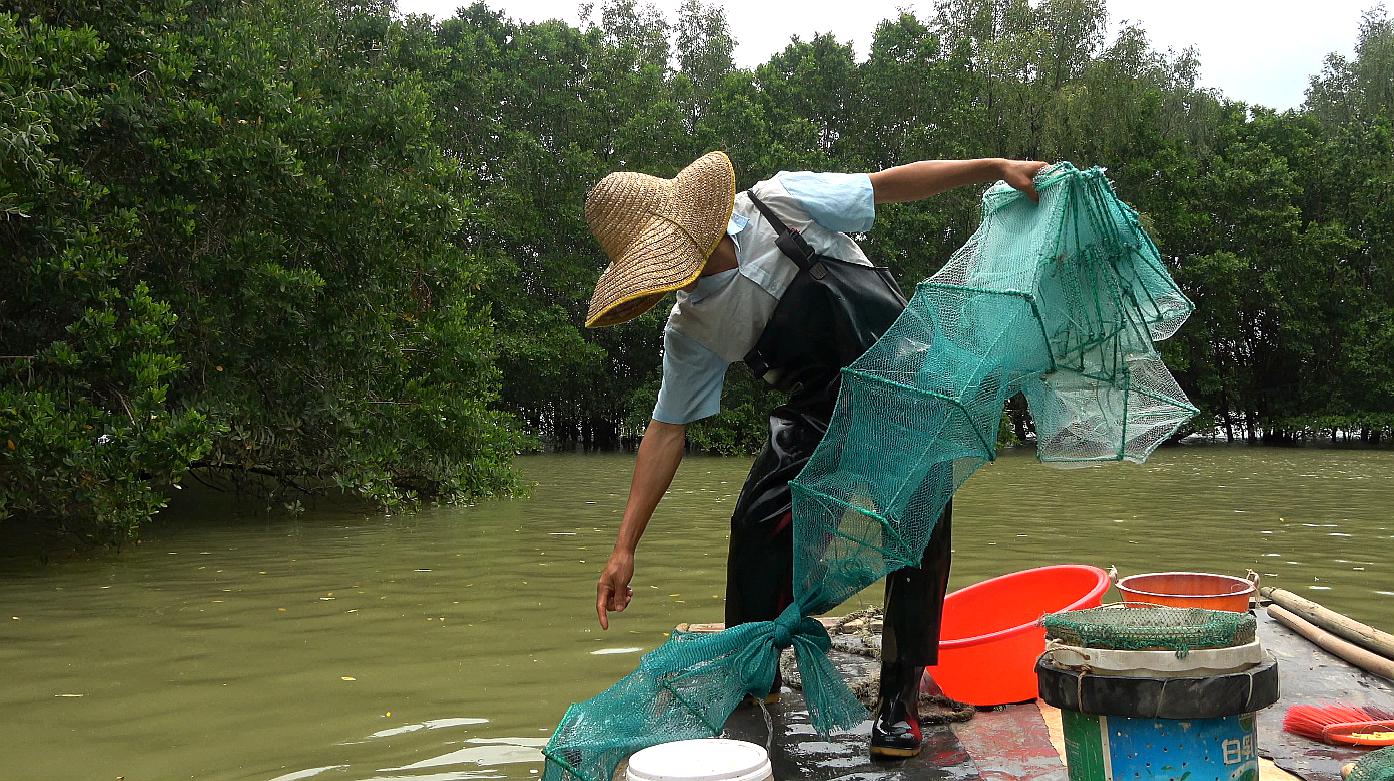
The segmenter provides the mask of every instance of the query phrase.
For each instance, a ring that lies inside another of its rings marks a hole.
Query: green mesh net
[[[1078,647],[1123,650],[1172,650],[1182,657],[1191,650],[1235,647],[1253,642],[1256,636],[1256,620],[1250,614],[1194,608],[1109,606],[1047,615],[1042,620],[1047,639]]]
[[[620,760],[657,742],[716,736],[744,694],[768,692],[781,648],[794,647],[810,719],[820,734],[857,725],[867,713],[829,664],[827,631],[811,616],[828,611],[896,569],[916,565],[945,504],[977,467],[994,459],[996,433],[1005,400],[1024,391],[1035,423],[1039,458],[1055,462],[1141,461],[1196,412],[1163,364],[1153,343],[1173,334],[1193,308],[1173,282],[1132,209],[1117,199],[1101,168],[1082,171],[1061,162],[1036,177],[1039,205],[1001,182],[983,195],[983,224],[939,273],[919,284],[904,313],[869,351],[846,369],[831,426],[805,469],[794,482],[795,603],[774,621],[751,623],[703,636],[680,633],[642,658],[638,669],[592,699],[569,708],[545,749],[547,781],[608,781]]]
[[[1377,750],[1361,758],[1355,765],[1346,781],[1394,781],[1394,746]]]

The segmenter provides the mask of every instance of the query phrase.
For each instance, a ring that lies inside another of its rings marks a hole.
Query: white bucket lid
[[[1093,673],[1105,675],[1152,675],[1163,677],[1238,671],[1262,663],[1266,657],[1260,642],[1256,640],[1248,644],[1224,648],[1191,650],[1185,657],[1179,657],[1172,650],[1127,650],[1084,648],[1049,640],[1044,655],[1056,665],[1073,669],[1089,668]]]
[[[627,772],[628,781],[761,781],[772,778],[771,767],[767,753],[763,747],[749,742],[725,739],[699,739],[672,742],[643,749],[630,757]]]

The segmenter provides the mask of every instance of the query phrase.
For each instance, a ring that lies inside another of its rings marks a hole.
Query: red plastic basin
[[[991,706],[1033,699],[1038,695],[1034,664],[1045,648],[1045,631],[1038,621],[1044,614],[1099,606],[1111,583],[1105,570],[1085,565],[1055,565],[1017,572],[975,584],[950,594],[945,598],[939,649],[939,664],[926,670],[947,696],[977,706]]]
[[[1195,607],[1232,612],[1248,612],[1250,598],[1256,594],[1256,583],[1243,578],[1206,573],[1186,572],[1167,572],[1134,575],[1120,579],[1116,584],[1127,605],[1158,605],[1185,608]]]

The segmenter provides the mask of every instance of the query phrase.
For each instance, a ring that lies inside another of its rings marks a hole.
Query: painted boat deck
[[[740,708],[726,724],[727,736],[769,746],[775,778],[826,781],[1068,781],[1059,712],[1039,700],[979,711],[968,723],[925,727],[925,749],[917,758],[897,761],[872,761],[866,751],[871,722],[827,738],[817,735],[811,727],[800,690],[785,687],[780,703],[767,706],[769,720],[758,707]],[[1290,705],[1339,699],[1350,704],[1394,708],[1394,683],[1361,671],[1318,648],[1256,608],[1261,642],[1278,659],[1283,698],[1259,715],[1260,778],[1264,781],[1340,781],[1339,767],[1361,756],[1361,750],[1328,747],[1281,731],[1282,716]],[[831,655],[836,666],[848,679],[864,675],[875,661],[835,648]],[[693,631],[718,631],[721,624],[695,624],[679,627]]]
[[[1258,720],[1260,753],[1297,777],[1310,781],[1340,781],[1340,766],[1364,756],[1365,750],[1327,746],[1281,731],[1282,718],[1289,707],[1296,704],[1318,704],[1335,700],[1346,704],[1394,710],[1394,682],[1363,671],[1328,653],[1268,616],[1266,610],[1257,609],[1258,635],[1264,647],[1278,659],[1281,691],[1281,698],[1277,704],[1259,713]]]

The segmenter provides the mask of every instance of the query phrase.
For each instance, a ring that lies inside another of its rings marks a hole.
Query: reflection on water
[[[491,740],[469,738],[465,743],[480,744],[400,767],[388,768],[384,771],[402,771],[462,764],[486,766],[521,763],[536,763],[543,760],[539,749],[546,744],[548,738],[499,738]]]
[[[343,765],[331,765],[327,766],[307,769],[278,776],[271,781],[298,781],[316,776],[326,771],[348,767]]]
[[[693,457],[685,462],[638,553],[634,602],[604,633],[594,625],[594,581],[609,551],[628,487],[631,456],[528,456],[519,465],[536,486],[530,499],[401,515],[324,508],[293,519],[230,512],[225,502],[199,499],[171,511],[172,519],[127,551],[42,567],[27,559],[0,562],[0,733],[6,777],[168,779],[215,781],[530,779],[541,770],[539,748],[568,704],[596,693],[626,673],[680,621],[719,621],[724,580],[726,522],[749,461]],[[1075,561],[1117,566],[1123,575],[1156,570],[1259,571],[1265,579],[1376,624],[1394,628],[1394,547],[1393,452],[1189,447],[1160,451],[1150,463],[1065,471],[1041,466],[1024,454],[1009,454],[968,481],[955,505],[954,586],[1029,566]],[[874,588],[848,605],[849,610],[880,599]]]
[[[461,726],[469,726],[488,723],[488,719],[466,718],[449,718],[447,719],[435,719],[417,724],[411,724],[378,731],[368,737],[373,738],[381,738],[426,729],[437,729]]]

